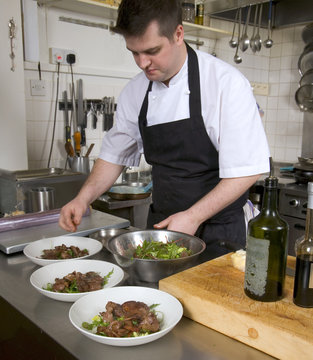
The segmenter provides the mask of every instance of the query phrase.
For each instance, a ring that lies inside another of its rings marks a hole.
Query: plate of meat
[[[54,263],[40,268],[31,274],[30,281],[34,288],[42,294],[50,298],[61,301],[72,302],[87,294],[101,291],[117,285],[123,280],[124,274],[123,270],[115,264],[99,260],[88,260],[75,260],[64,262]]]
[[[101,242],[97,240],[85,237],[75,236],[64,236],[46,238],[32,242],[25,247],[23,251],[26,256],[32,261],[38,265],[43,266],[57,262],[70,260],[85,259],[92,256],[101,251],[103,246]]]
[[[77,300],[71,307],[69,313],[70,320],[74,327],[84,335],[97,342],[109,345],[118,346],[133,346],[148,343],[158,339],[165,335],[174,328],[181,318],[183,314],[183,308],[180,302],[173,296],[165,292],[152,288],[136,286],[118,286],[95,293],[91,293]]]

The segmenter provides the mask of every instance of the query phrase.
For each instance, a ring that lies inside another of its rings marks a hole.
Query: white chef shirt
[[[197,50],[200,73],[200,79],[202,114],[206,130],[219,155],[219,178],[226,178],[248,176],[269,171],[269,150],[263,126],[249,82],[239,71],[230,65],[206,53]],[[138,117],[149,82],[142,71],[128,83],[119,96],[114,126],[103,139],[100,155],[101,159],[114,163],[127,166],[138,166],[143,149],[142,141],[138,124]],[[189,118],[189,105],[188,64],[187,59],[179,72],[171,79],[168,87],[161,82],[153,82],[152,90],[149,94],[149,102],[147,116],[147,126]]]

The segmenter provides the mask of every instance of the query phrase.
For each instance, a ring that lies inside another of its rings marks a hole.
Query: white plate
[[[25,247],[23,251],[26,256],[32,261],[37,264],[43,266],[54,263],[59,262],[71,261],[79,259],[85,259],[98,253],[102,248],[102,243],[96,240],[90,238],[77,236],[59,236],[57,237],[47,238],[35,241],[29,244]],[[69,246],[76,246],[82,250],[86,248],[89,252],[89,255],[77,258],[72,259],[56,260],[42,259],[43,250],[48,249],[52,249],[56,246],[59,246],[63,244]]]
[[[116,265],[108,262],[97,260],[74,260],[72,261],[68,261],[51,264],[43,267],[33,272],[30,278],[31,284],[42,294],[50,298],[57,300],[69,302],[73,302],[81,297],[91,293],[104,291],[103,290],[117,285],[122,281],[124,274],[123,270]],[[61,293],[44,290],[43,287],[46,288],[48,283],[54,283],[56,278],[61,278],[74,271],[85,273],[89,271],[94,271],[98,273],[103,277],[107,275],[113,268],[113,273],[108,280],[108,283],[104,285],[103,289],[90,292],[74,293]]]
[[[91,293],[77,300],[71,307],[69,313],[69,317],[72,324],[84,335],[97,342],[109,345],[118,346],[133,346],[148,343],[160,338],[172,330],[175,325],[179,322],[183,314],[183,309],[181,303],[174,297],[166,292],[151,288],[135,286],[124,286],[107,289],[97,293]],[[155,333],[144,336],[128,338],[116,338],[97,335],[81,327],[83,322],[92,322],[92,318],[105,310],[106,302],[111,301],[121,304],[130,300],[143,302],[149,306],[156,304],[160,304],[154,309],[163,315],[164,319],[161,325],[161,330]]]

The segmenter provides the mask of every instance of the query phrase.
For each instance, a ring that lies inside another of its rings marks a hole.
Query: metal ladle
[[[257,52],[256,51],[255,40],[255,32],[257,24],[257,18],[259,5],[257,3],[255,10],[254,19],[253,32],[252,36],[250,40],[250,47],[253,53]]]
[[[257,33],[254,40],[255,44],[256,51],[260,51],[262,46],[262,41],[259,32],[260,32],[260,28],[262,16],[263,4],[263,2],[260,6],[259,21],[258,26]]]
[[[239,10],[238,8],[235,16],[235,17],[233,29],[232,36],[229,42],[230,47],[235,48],[237,45],[238,41],[235,39],[234,38],[235,29],[237,20],[238,18]]]
[[[271,28],[271,20],[272,4],[272,0],[270,0],[269,7],[268,24],[268,37],[264,42],[265,47],[267,48],[271,48],[273,44],[273,40],[270,38]]]
[[[238,30],[238,38],[236,50],[234,58],[234,62],[237,64],[241,63],[242,62],[242,58],[238,55],[238,51],[240,38],[240,34],[241,20],[241,7],[239,10]]]
[[[247,11],[246,21],[245,25],[245,29],[241,37],[239,46],[240,46],[241,51],[243,52],[247,50],[249,46],[250,42],[250,40],[247,33],[248,24],[249,22],[251,9],[251,5],[250,5]]]

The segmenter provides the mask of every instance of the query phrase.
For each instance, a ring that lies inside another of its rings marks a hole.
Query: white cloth
[[[265,134],[254,96],[250,85],[246,78],[236,69],[230,65],[204,52],[196,51],[199,60],[202,114],[206,130],[212,142],[219,154],[219,178],[226,178],[246,176],[269,172],[269,150]],[[138,166],[143,148],[138,125],[138,116],[149,82],[142,71],[128,83],[119,97],[115,119],[115,124],[104,138],[101,149],[100,158],[107,161],[127,166]],[[168,87],[160,82],[154,82],[149,97],[149,103],[147,117],[147,126],[188,118],[189,112],[188,63],[187,59],[177,75],[172,78]]]

